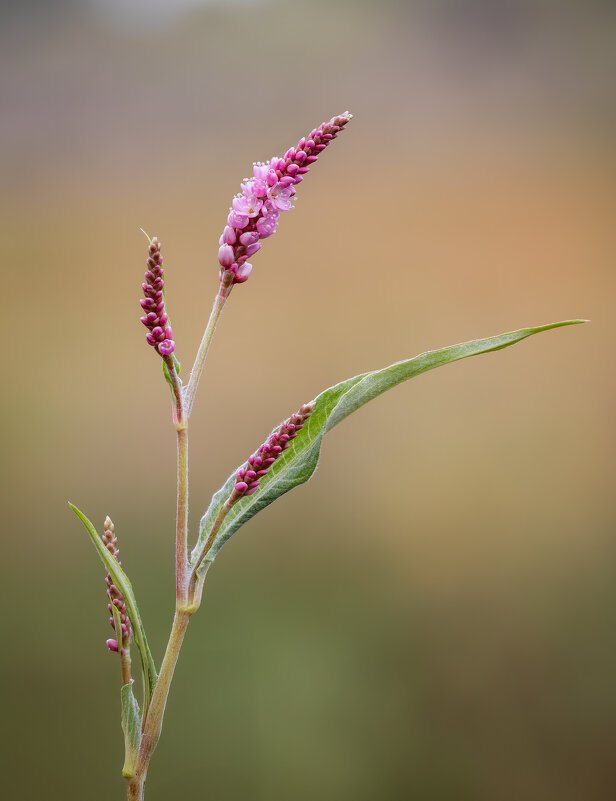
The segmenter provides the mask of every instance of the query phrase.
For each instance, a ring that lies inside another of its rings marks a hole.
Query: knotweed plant
[[[252,174],[243,180],[240,191],[233,199],[218,245],[218,291],[187,382],[182,379],[166,305],[165,276],[161,244],[157,237],[149,238],[143,289],[141,321],[147,330],[145,338],[161,361],[163,373],[172,393],[172,417],[177,437],[177,497],[175,547],[176,602],[174,618],[166,650],[159,668],[152,656],[132,586],[121,563],[114,523],[106,517],[101,537],[86,516],[71,504],[73,510],[83,523],[105,566],[109,621],[114,636],[106,641],[107,648],[119,658],[121,673],[121,719],[125,743],[125,758],[122,775],[127,779],[128,801],[143,799],[146,776],[153,753],[160,738],[166,703],[173,675],[190,619],[200,607],[206,575],[224,543],[247,521],[286,492],[309,480],[317,467],[323,438],[331,429],[364,404],[393,387],[424,372],[461,359],[506,348],[536,333],[583,321],[571,320],[530,328],[436,350],[352,377],[323,391],[276,426],[266,439],[229,477],[213,497],[200,523],[193,547],[189,550],[188,487],[188,445],[189,423],[206,358],[223,309],[235,286],[246,283],[253,271],[251,260],[261,250],[264,240],[275,233],[281,214],[291,211],[298,187],[322,153],[351,121],[348,111],[315,128],[282,156],[253,164]],[[131,667],[131,651],[137,650],[143,691],[138,702]]]

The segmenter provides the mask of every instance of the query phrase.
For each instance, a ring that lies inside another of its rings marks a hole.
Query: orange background
[[[167,302],[180,360],[188,371],[217,287],[217,244],[231,199],[254,161],[282,153],[318,123],[349,108],[356,117],[299,187],[297,203],[256,257],[250,282],[233,292],[211,353],[191,429],[192,533],[212,491],[258,446],[272,426],[331,383],[438,346],[572,317],[592,318],[592,324],[550,332],[512,348],[419,377],[363,409],[327,438],[316,478],[251,521],[224,549],[210,574],[204,607],[191,625],[148,783],[147,801],[187,797],[229,799],[425,799],[465,801],[596,801],[613,798],[616,715],[614,492],[614,160],[616,16],[610,4],[595,2],[256,2],[166,4],[91,2],[22,3],[2,15],[0,52],[2,193],[3,435],[4,610],[3,682],[7,797],[57,800],[122,798],[118,665],[108,652],[103,570],[66,502],[70,498],[99,525],[108,513],[116,523],[123,564],[131,576],[158,662],[172,616],[175,445],[168,393],[137,317],[146,244],[139,226],[162,240],[167,274]]]

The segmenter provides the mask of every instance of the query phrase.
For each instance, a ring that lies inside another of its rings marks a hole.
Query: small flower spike
[[[145,275],[145,281],[142,285],[143,292],[145,297],[139,301],[145,314],[140,319],[149,331],[145,339],[163,358],[171,355],[175,348],[172,329],[168,325],[168,317],[165,309],[164,288],[164,273],[160,248],[160,242],[156,236],[150,240],[147,263],[148,269]]]
[[[290,441],[295,438],[312,412],[313,404],[305,404],[271,435],[248,460],[246,466],[237,471],[236,476],[237,481],[227,503],[229,507],[243,497],[253,494],[258,487],[261,479],[280,455],[290,446]]]
[[[295,186],[300,183],[320,154],[353,117],[348,111],[311,131],[308,137],[301,139],[296,147],[288,150],[283,158],[274,157],[267,163],[254,163],[253,168],[253,177],[244,179],[241,192],[234,197],[225,228],[220,238],[218,258],[221,266],[219,274],[221,282],[229,286],[247,281],[253,266],[247,260],[261,248],[260,241],[272,235],[276,230],[280,213],[292,209],[291,200],[296,191]]]
[[[111,576],[108,572],[105,580],[107,587],[107,594],[109,598],[108,610],[112,614],[109,620],[111,627],[115,629],[115,624],[112,612],[112,603],[118,612],[121,624],[121,636],[116,630],[116,639],[109,639],[105,642],[110,651],[118,652],[118,649],[123,656],[124,650],[128,645],[133,633],[122,594],[114,585]],[[108,515],[104,522],[104,531],[101,539],[107,549],[121,566],[118,559],[119,553],[114,525]],[[120,645],[117,643],[121,639]]]

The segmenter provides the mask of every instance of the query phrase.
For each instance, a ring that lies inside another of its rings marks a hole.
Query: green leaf
[[[104,545],[94,526],[84,514],[70,502],[70,507],[82,522],[107,570],[111,576],[115,585],[122,594],[125,602],[133,631],[133,635],[140,655],[144,678],[144,714],[147,713],[150,699],[157,681],[157,675],[155,665],[147,641],[144,628],[130,581],[116,560]]]
[[[130,778],[134,777],[135,767],[141,741],[141,716],[138,704],[133,693],[132,686],[132,682],[121,687],[121,723],[124,734],[125,744],[125,761],[122,770],[123,777]]]
[[[350,414],[374,398],[396,385],[427,371],[464,358],[505,348],[537,333],[564,326],[587,322],[583,320],[569,320],[537,327],[524,329],[485,339],[477,340],[422,354],[411,359],[395,363],[383,369],[369,372],[353,377],[322,392],[315,400],[312,414],[290,446],[272,466],[254,494],[243,498],[234,505],[226,515],[210,549],[203,560],[203,568],[213,561],[223,544],[248,520],[283,494],[310,479],[317,466],[324,435]],[[234,471],[223,486],[213,497],[209,507],[201,521],[198,541],[191,556],[193,566],[199,560],[209,534],[221,508],[230,495],[236,480]]]

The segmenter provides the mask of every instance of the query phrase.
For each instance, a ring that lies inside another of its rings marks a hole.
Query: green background
[[[601,801],[613,798],[616,733],[616,568],[614,530],[614,165],[616,16],[612,4],[597,2],[257,2],[197,3],[165,15],[166,2],[67,2],[14,4],[0,25],[3,393],[0,398],[2,426],[3,633],[2,660],[3,791],[12,799],[122,799],[119,666],[103,645],[108,636],[103,569],[66,500],[76,503],[98,526],[110,514],[158,662],[172,617],[175,444],[168,392],[137,317],[146,243],[138,227],[161,237],[167,272],[167,300],[179,357],[188,371],[217,286],[217,244],[228,206],[253,161],[283,152],[314,126],[349,107],[356,117],[300,186],[295,208],[256,257],[250,282],[233,292],[210,357],[191,428],[191,533],[214,490],[260,444],[273,425],[332,383],[428,349],[570,317],[589,317],[593,324],[550,332],[506,350],[430,372],[378,399],[328,434],[316,478],[250,521],[222,551],[208,577],[204,607],[191,623],[148,783],[147,801],[175,798],[467,801]]]

